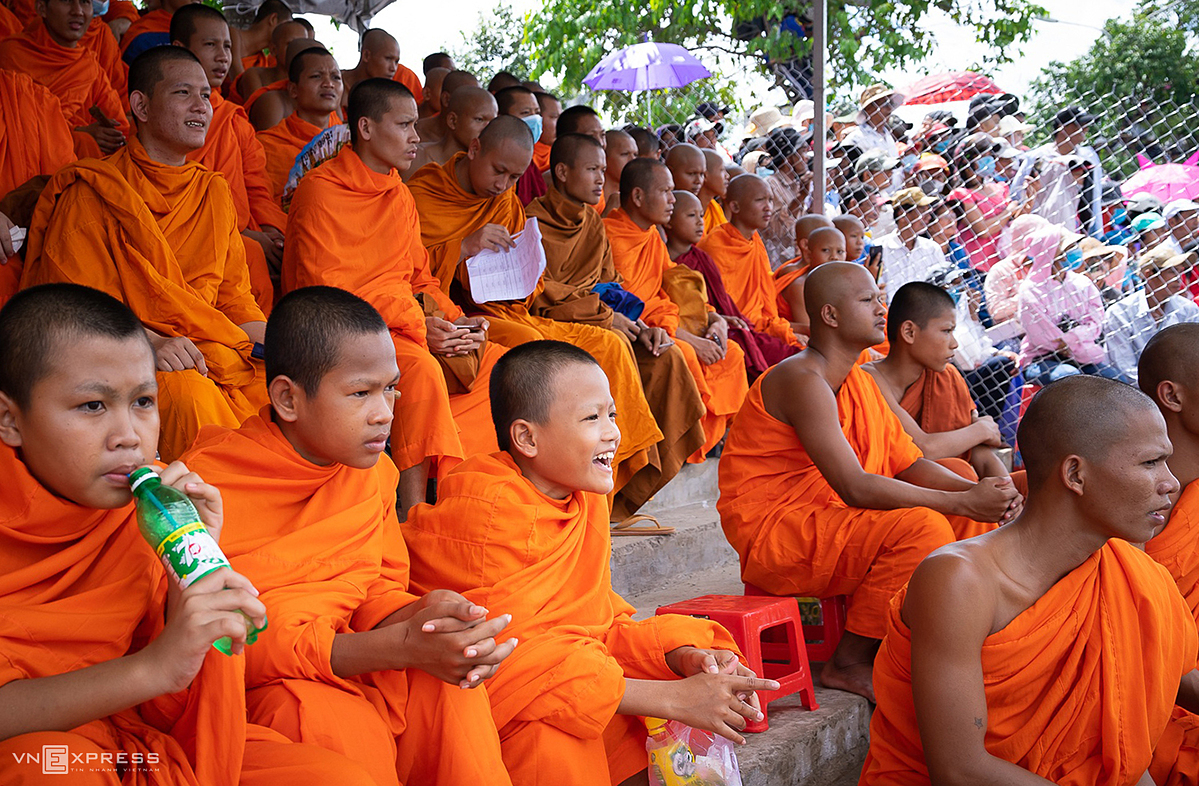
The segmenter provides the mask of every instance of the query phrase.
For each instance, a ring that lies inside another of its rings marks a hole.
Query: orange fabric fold
[[[463,443],[468,430],[473,441],[480,435],[483,447],[493,449],[495,438],[491,424],[487,377],[482,368],[470,391],[456,396],[460,417],[456,420],[444,373],[426,344],[425,315],[435,310],[451,321],[463,316],[461,309],[442,292],[439,282],[429,271],[427,250],[421,245],[420,220],[410,191],[394,171],[386,176],[370,170],[348,145],[331,160],[304,176],[293,197],[284,254],[282,286],[285,291],[317,284],[343,288],[370,302],[382,315],[393,337],[401,373],[392,431],[392,457],[402,470],[433,457],[443,470],[468,454]],[[488,370],[503,350],[489,341],[481,359]],[[346,216],[356,217],[354,223],[346,224]],[[431,306],[427,313],[421,299]]]
[[[796,320],[789,300],[786,295],[786,290],[798,279],[806,274],[807,268],[792,269],[784,273],[785,266],[774,272],[774,287],[776,295],[776,306],[780,318],[790,322]],[[802,282],[798,285],[802,287]]]
[[[255,52],[241,59],[243,71],[258,67],[267,68],[273,68],[277,67],[277,62],[275,57],[264,50]]]
[[[262,86],[248,96],[242,104],[247,113],[248,113],[256,101],[269,92],[286,90],[289,83],[287,78]]]
[[[94,17],[92,22],[79,43],[93,52],[121,101],[123,109],[128,112],[128,67],[122,59],[119,45],[107,23]]]
[[[167,576],[157,558],[138,533],[132,504],[113,510],[87,509],[52,494],[33,478],[11,448],[0,445],[0,473],[6,480],[0,502],[0,684],[55,675],[116,659],[139,650],[163,630]],[[270,784],[280,773],[269,768],[290,759],[309,767],[300,777],[304,783],[340,782],[339,769],[354,770],[348,762],[319,755],[311,758],[305,747],[290,745],[284,738],[245,722],[245,657],[229,657],[210,649],[196,678],[187,690],[162,697],[70,730],[18,736],[1,743],[0,780],[11,783],[31,774],[30,764],[16,764],[8,751],[42,752],[38,742],[68,745],[74,751],[156,755],[159,763],[129,770],[119,782],[133,786]],[[86,768],[73,765],[76,777],[86,777]]]
[[[779,316],[777,304],[777,294],[766,249],[757,231],[751,238],[747,238],[731,224],[726,223],[707,233],[697,246],[712,257],[721,273],[726,289],[743,314],[750,319],[754,328],[794,344],[798,343],[787,321]]]
[[[719,466],[720,497],[717,504],[726,537],[740,555],[742,579],[775,594],[820,597],[849,594],[847,630],[878,640],[884,633],[887,603],[927,553],[955,540],[955,529],[944,515],[926,508],[871,510],[847,506],[827,482],[792,428],[767,413],[760,389],[770,370],[754,383],[730,430]],[[893,477],[912,465],[922,454],[888,406],[874,379],[855,365],[836,395],[842,431],[865,472]]]
[[[393,76],[393,80],[402,84],[409,89],[418,105],[422,103],[423,99],[423,87],[419,76],[413,71],[402,64],[397,64],[397,68]]]
[[[967,385],[960,372],[953,365],[947,365],[943,371],[935,372],[926,369],[918,380],[905,390],[898,403],[917,423],[925,433],[939,433],[963,428],[971,424],[976,408]]]
[[[542,289],[535,296],[530,306],[531,313],[557,320],[577,322],[608,328],[612,326],[612,310],[592,290],[599,283],[622,282],[612,260],[612,252],[603,221],[583,203],[570,200],[556,188],[550,188],[545,196],[535,199],[525,209],[527,215],[538,219],[546,256],[546,268],[542,278]]]
[[[267,182],[271,190],[271,199],[273,204],[279,205],[291,170],[302,148],[324,130],[317,126],[302,119],[293,112],[279,124],[256,135],[264,150],[266,158],[265,170]],[[339,124],[340,120],[334,114],[330,119],[330,125]],[[244,110],[249,112],[249,101]]]
[[[163,460],[174,460],[191,444],[201,424],[237,425],[267,401],[261,362],[249,358],[253,346],[239,325],[265,320],[252,295],[234,204],[223,177],[193,162],[177,168],[152,162],[135,136],[124,149],[104,160],[86,160],[62,169],[50,182],[38,204],[30,228],[21,288],[49,282],[73,282],[103,290],[128,305],[147,327],[163,335],[188,337],[202,350],[208,367],[207,378],[192,370],[158,373],[162,426],[159,447]]]
[[[24,26],[20,19],[4,5],[0,3],[0,40],[16,34],[20,33]]]
[[[532,163],[536,166],[538,170],[544,173],[549,169],[549,163],[552,146],[537,141],[534,146]]]
[[[704,234],[707,234],[717,227],[727,223],[727,218],[720,204],[714,199],[710,201],[705,209],[704,218]]]
[[[110,0],[109,10],[102,18],[105,23],[109,23],[119,19],[127,19],[133,22],[140,18],[140,14],[135,3],[130,0]]]
[[[436,709],[437,722],[428,724],[424,707],[413,724],[407,716],[410,670],[384,671],[345,679],[334,673],[330,660],[335,636],[371,630],[417,598],[408,588],[408,555],[396,515],[397,469],[385,455],[369,470],[337,464],[318,466],[301,457],[271,421],[269,405],[237,430],[206,429],[184,461],[221,490],[230,523],[221,544],[234,569],[251,579],[270,612],[270,627],[246,653],[246,678],[251,717],[297,740],[316,742],[360,763],[381,783],[449,783],[453,777],[503,773],[499,742],[492,726],[485,693],[446,686],[417,701]],[[463,759],[454,774],[438,772],[439,760],[448,754],[439,747],[451,747]],[[325,729],[334,725],[340,739],[330,739]],[[424,674],[421,684],[437,682]]]
[[[0,68],[26,73],[56,96],[61,104],[63,114],[72,129],[90,125],[95,121],[89,110],[95,105],[109,118],[116,121],[122,133],[129,137],[130,130],[121,99],[96,55],[87,46],[63,47],[53,41],[41,20],[37,18],[22,32],[0,42]],[[74,132],[75,152],[80,156],[99,157],[100,151],[93,138],[82,132]]]
[[[988,716],[985,745],[990,754],[1063,786],[1131,786],[1146,772],[1168,727],[1187,721],[1171,718],[1180,680],[1195,664],[1199,641],[1188,610],[1165,570],[1134,546],[1113,538],[1003,629],[987,638],[980,653]],[[870,751],[859,784],[928,784],[929,779],[916,722],[911,683],[911,634],[900,615],[906,587],[895,598],[888,612],[887,633],[874,666],[874,687],[878,702],[870,725]],[[1175,762],[1160,750],[1151,774],[1157,783],[1176,782],[1163,777]]]
[[[624,751],[623,757],[607,763],[611,773],[593,771],[585,783],[617,783],[644,768],[645,727],[638,723],[622,726],[616,712],[628,679],[678,679],[665,663],[665,653],[682,645],[736,650],[728,634],[716,623],[672,614],[633,622],[634,609],[611,589],[608,507],[603,496],[577,491],[561,501],[543,495],[522,474],[507,453],[469,458],[441,481],[437,506],[418,505],[402,526],[410,552],[413,589],[449,588],[496,612],[513,614],[505,635],[519,638],[520,645],[487,683],[492,709],[515,783],[546,782],[536,778],[537,757],[523,754],[530,746],[521,738],[552,739],[600,751],[590,759],[602,766],[604,749]],[[605,733],[615,722],[638,744],[627,745]]]
[[[1199,539],[1199,480],[1186,485],[1171,511],[1166,527],[1157,535],[1145,544],[1145,551],[1170,572],[1194,617],[1199,625],[1199,550],[1195,547]]]
[[[148,12],[134,20],[121,38],[120,45],[122,58],[129,62],[137,54],[152,46],[169,44],[169,36],[171,13],[160,8]],[[145,41],[139,42],[132,56],[128,54],[132,46],[143,36],[149,36],[149,40],[154,42],[149,44]]]

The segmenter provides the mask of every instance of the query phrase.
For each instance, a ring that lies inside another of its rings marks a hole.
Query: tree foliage
[[[471,34],[462,33],[462,46],[453,49],[450,53],[458,67],[476,74],[485,85],[490,76],[500,71],[508,71],[523,81],[531,78],[531,64],[525,38],[525,20],[517,16],[511,7],[501,2],[489,12],[479,14],[477,27]]]
[[[680,44],[694,50],[730,53],[745,67],[771,74],[771,63],[802,61],[811,55],[807,4],[769,0],[653,0],[634,3],[593,0],[549,0],[530,16],[524,33],[535,73],[551,73],[561,78],[565,88],[578,90],[586,73],[607,53],[643,40]],[[828,0],[828,54],[831,87],[870,83],[882,69],[906,67],[928,55],[934,42],[934,34],[922,22],[931,9],[940,9],[955,22],[975,28],[978,40],[989,45],[991,53],[983,65],[1008,63],[1031,33],[1031,19],[1046,12],[1031,0]]]

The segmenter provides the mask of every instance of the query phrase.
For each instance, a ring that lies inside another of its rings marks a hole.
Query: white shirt
[[[885,297],[889,304],[900,287],[912,281],[925,281],[930,273],[937,268],[948,264],[940,246],[929,238],[917,237],[913,249],[908,249],[897,232],[880,237],[876,244],[882,247],[882,263],[879,281],[885,289]]]
[[[1080,199],[1079,187],[1066,165],[1055,160],[1062,155],[1053,141],[1022,155],[1017,173],[1012,183],[1011,194],[1013,200],[1022,200],[1024,196],[1024,182],[1036,164],[1040,164],[1040,189],[1034,201],[1033,212],[1051,223],[1060,225],[1071,231],[1081,231],[1086,234],[1099,235],[1102,227],[1101,188],[1103,177],[1101,163],[1095,151],[1090,146],[1078,145],[1072,153],[1086,160],[1092,165],[1091,190]],[[1083,203],[1091,205],[1091,224],[1086,227],[1080,227],[1079,208]]]
[[[1105,314],[1104,325],[1105,342],[1109,362],[1135,384],[1138,376],[1138,363],[1140,355],[1148,341],[1160,330],[1178,323],[1199,322],[1199,305],[1184,296],[1174,294],[1163,303],[1163,315],[1160,323],[1155,321],[1150,311],[1144,290],[1140,289],[1123,298],[1110,306]]]

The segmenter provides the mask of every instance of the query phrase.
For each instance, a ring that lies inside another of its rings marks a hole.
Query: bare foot
[[[838,689],[854,693],[864,697],[873,704],[875,700],[872,678],[873,663],[857,663],[842,667],[837,666],[834,659],[824,664],[820,677],[820,682],[824,687]]]

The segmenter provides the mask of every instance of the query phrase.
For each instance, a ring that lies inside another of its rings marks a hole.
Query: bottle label
[[[156,549],[156,553],[168,570],[184,590],[201,577],[221,567],[229,567],[229,563],[210,534],[201,522],[195,522],[175,530],[163,540]]]

